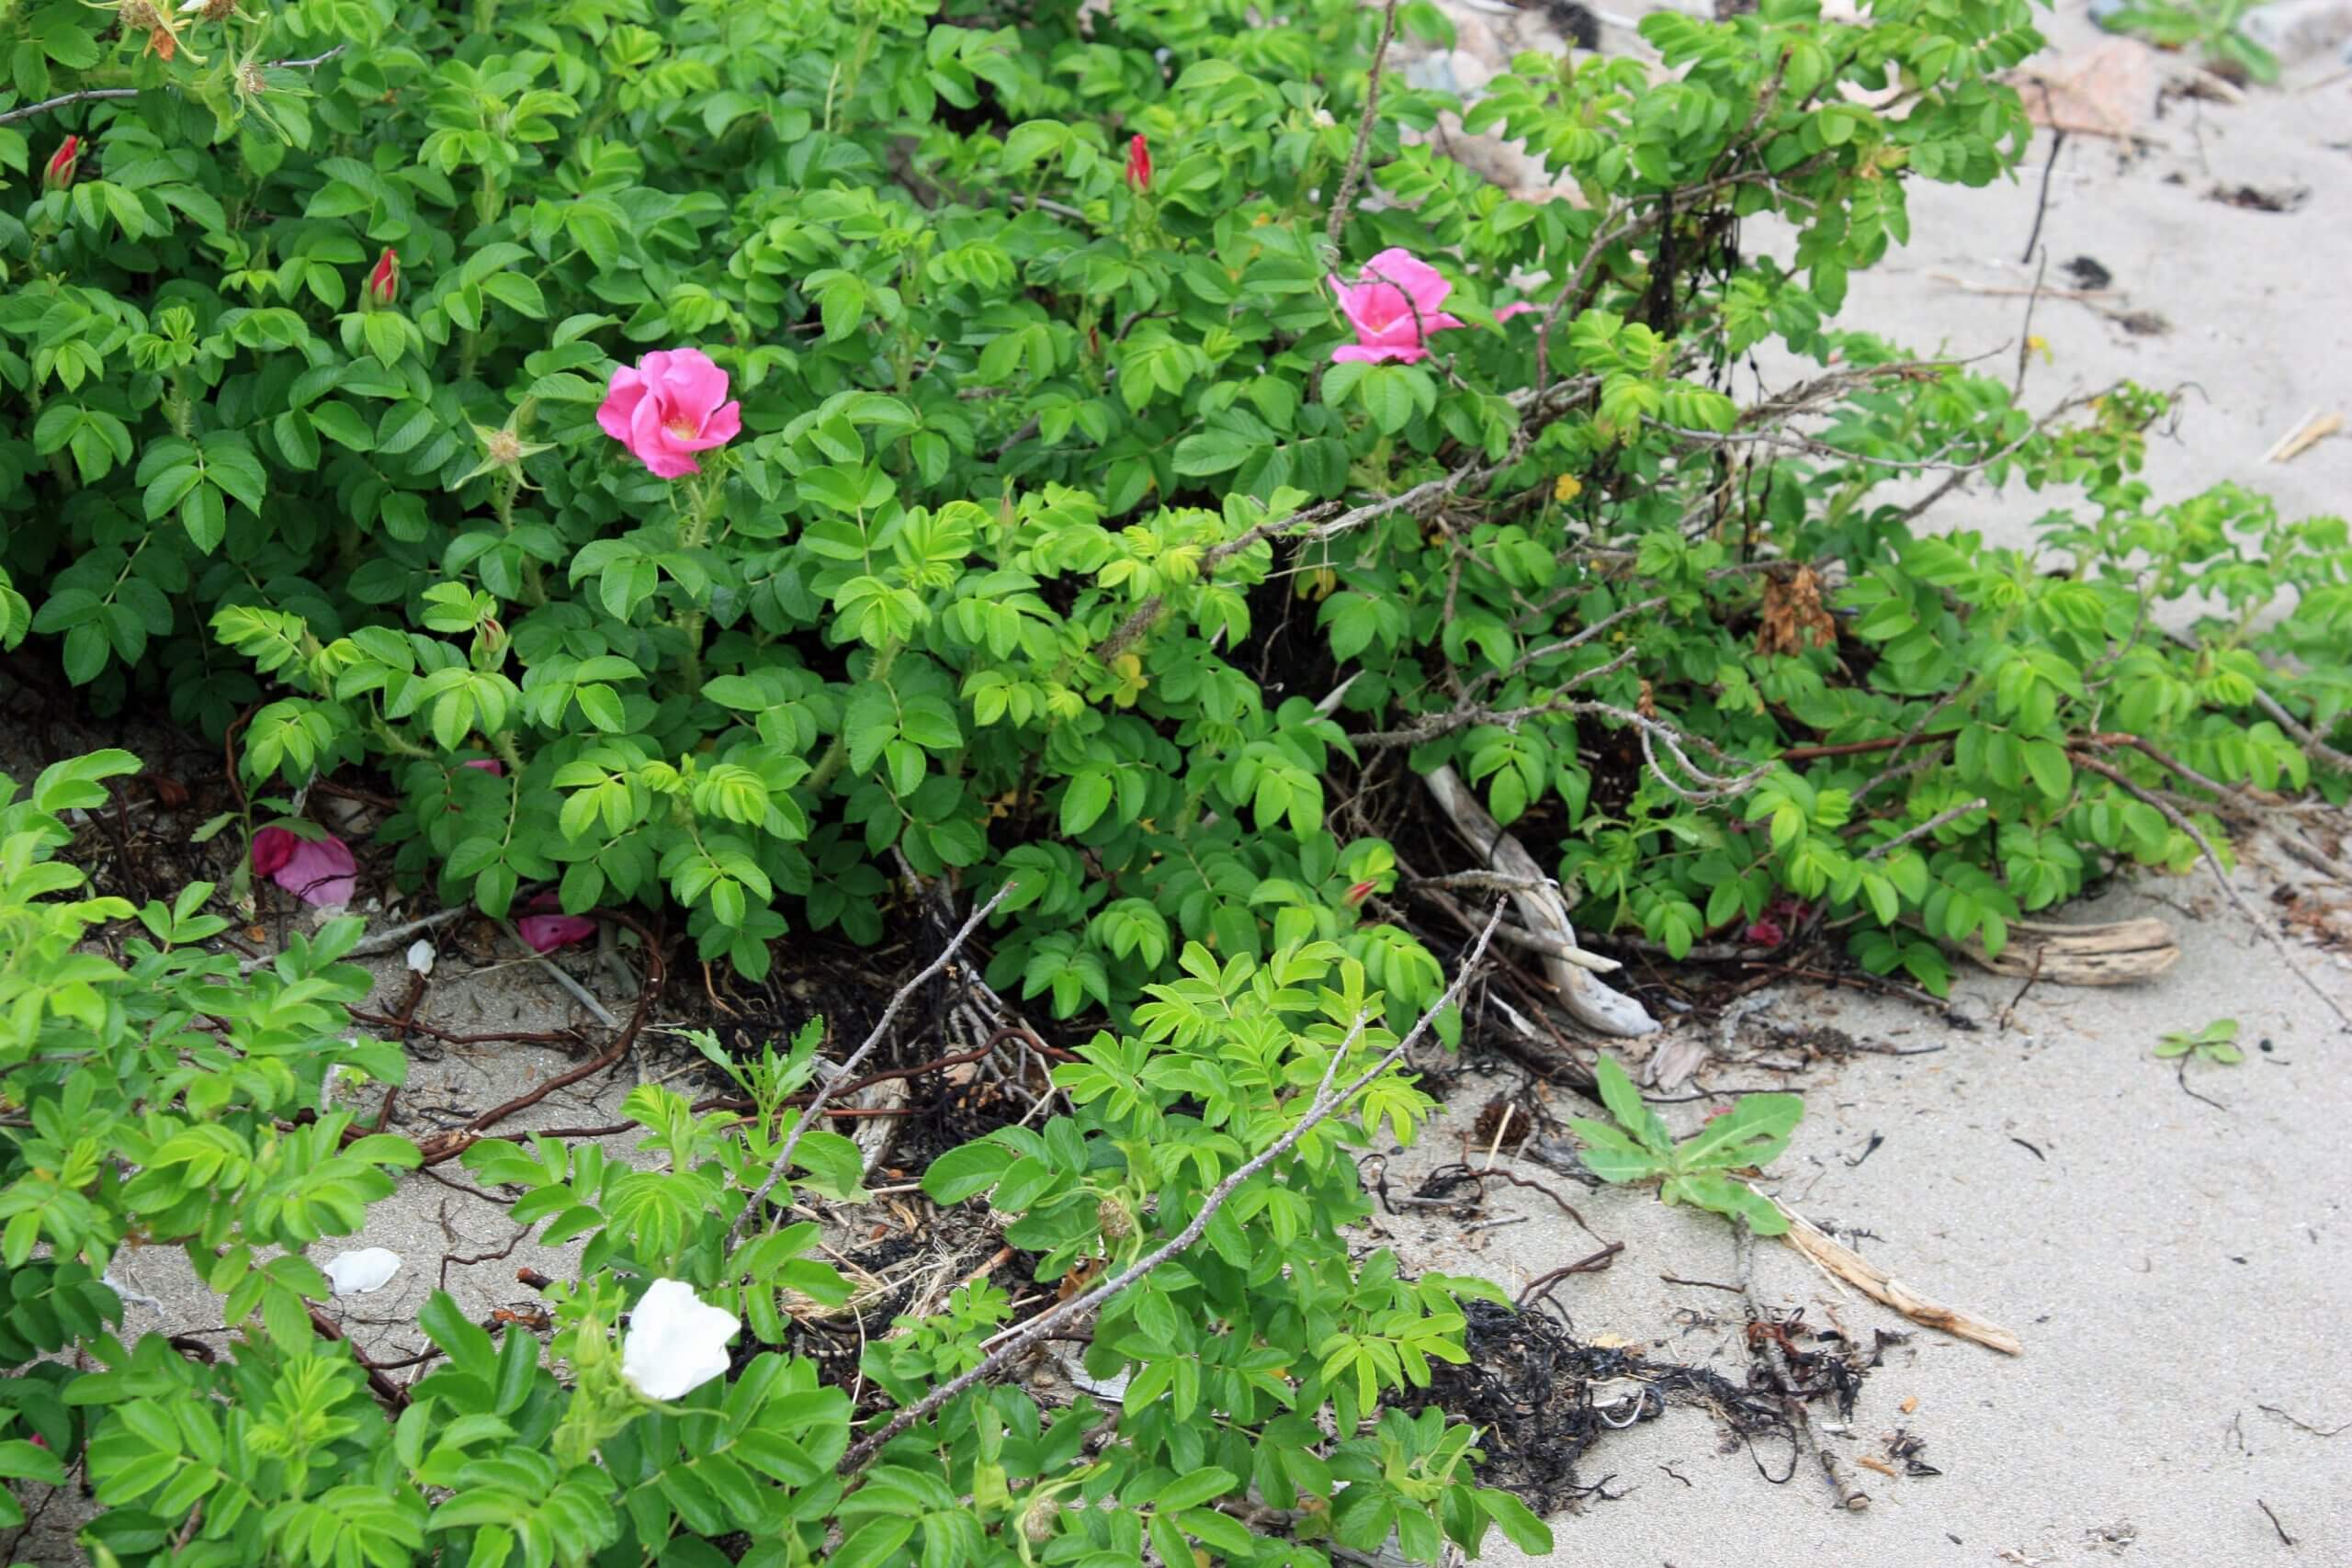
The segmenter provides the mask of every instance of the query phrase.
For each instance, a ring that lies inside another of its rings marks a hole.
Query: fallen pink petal
[[[578,942],[594,935],[598,926],[594,920],[586,917],[560,914],[533,914],[517,919],[516,929],[523,939],[534,951],[543,954],[560,947]]]
[[[331,834],[316,840],[305,840],[283,828],[266,828],[254,834],[251,861],[255,874],[266,876],[314,907],[342,907],[349,903],[356,891],[356,864],[348,845]]]
[[[260,876],[272,876],[288,862],[300,840],[288,830],[274,827],[262,829],[254,836],[251,848],[251,863],[254,874]]]

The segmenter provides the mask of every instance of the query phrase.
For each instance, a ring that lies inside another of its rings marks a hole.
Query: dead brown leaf
[[[1819,581],[1810,566],[1802,565],[1786,577],[1775,572],[1765,579],[1757,648],[1759,654],[1795,654],[1808,648],[1832,647],[1837,639],[1836,625],[1822,602]]]

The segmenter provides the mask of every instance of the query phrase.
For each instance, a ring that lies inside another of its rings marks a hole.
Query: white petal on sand
[[[370,1247],[339,1253],[322,1267],[335,1295],[368,1293],[381,1289],[392,1280],[402,1261],[397,1254],[382,1247]]]

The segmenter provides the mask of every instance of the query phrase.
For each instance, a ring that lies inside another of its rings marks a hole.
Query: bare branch
[[[1351,211],[1364,170],[1381,94],[1381,73],[1396,30],[1398,0],[1386,0],[1380,36],[1369,69],[1366,97],[1351,153],[1327,223],[1327,239],[1337,246]]]
[[[0,112],[0,124],[12,123],[83,102],[131,99],[140,96],[142,89],[125,87],[101,87],[82,89]],[[314,69],[340,56],[349,46],[339,45],[316,57],[301,60],[288,59],[267,62],[266,69],[303,70]]]
[[[1933,831],[1970,813],[1986,808],[1989,803],[1985,797],[1980,796],[1946,810],[1866,852],[1860,858],[1865,861],[1873,860]]]
[[[2210,840],[2193,821],[2163,796],[2142,786],[2109,763],[2079,750],[2071,753],[2078,764],[2106,778],[2155,810],[2194,841],[2227,898],[2245,919],[2265,938],[2296,976],[2347,1029],[2352,1029],[2352,1015],[2299,964],[2283,938],[2254,910],[2233,883]]]
[[[818,1122],[837,1087],[850,1082],[856,1069],[885,1037],[899,1012],[907,1000],[947,967],[981,921],[1011,894],[1018,878],[1009,878],[989,900],[978,907],[936,958],[893,995],[864,1043],[842,1062],[837,1075],[818,1089],[786,1137],[767,1175],[730,1229],[729,1246],[739,1238],[788,1170],[797,1145],[807,1131]]]
[[[890,1441],[975,1384],[1000,1371],[1055,1330],[1123,1292],[1199,1241],[1215,1216],[1249,1179],[1266,1168],[1401,1059],[1444,1009],[1453,1005],[1483,959],[1504,907],[1498,902],[1486,928],[1460,965],[1451,987],[1393,1048],[1340,1090],[1330,1089],[1340,1065],[1369,1023],[1368,1015],[1360,1014],[1348,1035],[1336,1049],[1305,1115],[1272,1145],[1220,1181],[1182,1231],[1117,1275],[1031,1319],[1005,1336],[980,1363],[939,1387],[914,1404],[899,1411],[883,1427],[849,1449],[837,1468],[843,1476],[860,1472]]]

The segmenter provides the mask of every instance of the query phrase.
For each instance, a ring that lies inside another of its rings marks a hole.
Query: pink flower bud
[[[1125,175],[1129,186],[1139,194],[1148,190],[1152,181],[1153,166],[1147,138],[1138,133],[1131,138],[1127,153]]]
[[[65,136],[45,166],[43,173],[43,184],[50,190],[62,190],[74,184],[78,163],[79,137],[70,134]]]
[[[365,287],[367,299],[376,306],[386,307],[394,303],[398,295],[400,281],[399,259],[395,249],[385,247],[369,274]]]

